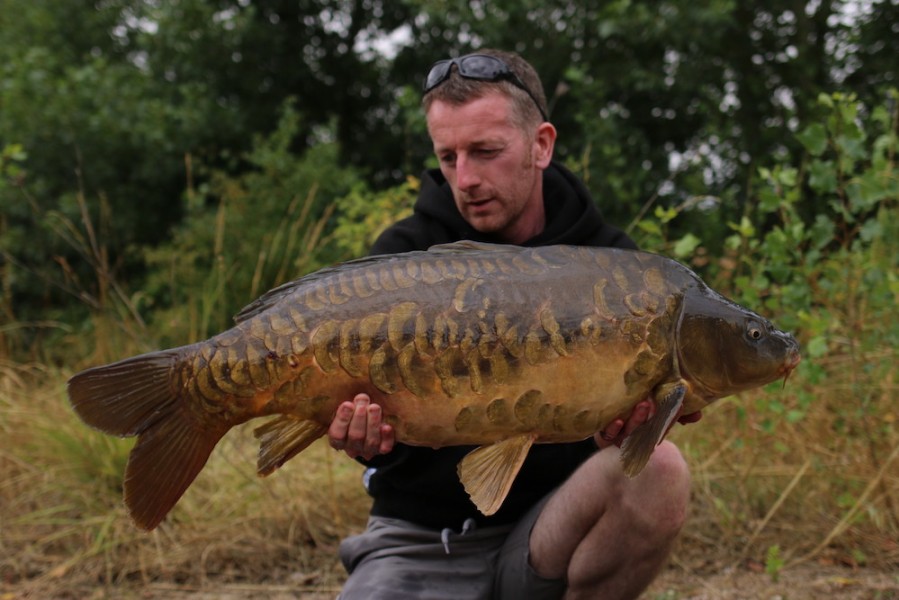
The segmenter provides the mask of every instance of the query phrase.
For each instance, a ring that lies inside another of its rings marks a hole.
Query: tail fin
[[[75,411],[86,423],[107,433],[122,436],[139,436],[131,452],[125,473],[124,488],[125,503],[137,525],[148,530],[155,528],[176,503],[203,467],[215,446],[231,425],[223,423],[219,426],[198,419],[198,413],[192,410],[172,379],[173,368],[185,357],[185,347],[132,357],[109,365],[89,369],[73,376],[68,383],[69,399]]]

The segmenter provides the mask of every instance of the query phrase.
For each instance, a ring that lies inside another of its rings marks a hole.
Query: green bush
[[[165,343],[179,343],[208,337],[232,325],[231,316],[268,289],[345,257],[331,242],[334,216],[339,200],[361,185],[357,171],[340,164],[336,144],[324,141],[299,154],[292,152],[291,142],[300,131],[302,123],[289,102],[284,108],[278,128],[272,135],[257,139],[251,152],[245,158],[252,168],[237,176],[219,171],[212,173],[209,183],[197,189],[189,188],[185,196],[186,216],[168,244],[142,249],[150,270],[141,301],[141,312],[152,312],[157,331],[165,332]]]

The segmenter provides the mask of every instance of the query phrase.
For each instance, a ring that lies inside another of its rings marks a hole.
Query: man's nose
[[[468,160],[467,156],[458,156],[456,164],[456,182],[458,187],[462,190],[469,190],[478,186],[480,182],[480,178],[476,164],[472,161]]]

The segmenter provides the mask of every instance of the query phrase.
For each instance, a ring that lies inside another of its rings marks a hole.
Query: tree
[[[251,157],[255,139],[274,134],[284,105],[291,98],[298,125],[285,150],[296,162],[324,144],[336,163],[361,176],[373,192],[401,184],[432,158],[419,106],[421,81],[433,61],[488,46],[514,49],[533,62],[542,76],[559,136],[558,155],[584,177],[609,220],[624,226],[655,206],[681,213],[672,229],[701,230],[713,253],[730,233],[729,222],[761,217],[751,185],[756,171],[772,157],[798,159],[804,151],[793,134],[820,111],[817,95],[843,89],[855,91],[863,113],[883,101],[885,90],[896,82],[897,2],[719,0],[700,4],[679,0],[645,3],[617,0],[591,4],[560,0],[506,0],[463,2],[456,0],[277,0],[88,1],[7,0],[0,18],[0,145],[21,147],[14,184],[0,187],[0,237],[6,313],[22,319],[68,311],[69,296],[98,295],[99,284],[86,284],[99,270],[133,281],[138,288],[157,266],[146,264],[147,250],[170,243],[199,212],[216,213],[224,193],[212,183],[258,173],[259,163]],[[818,201],[810,194],[796,208],[805,219],[813,219]],[[376,42],[397,33],[395,52],[377,52]],[[310,219],[318,219],[336,198],[321,196]],[[260,229],[278,230],[279,223],[260,223]]]
[[[404,8],[391,3],[326,0],[251,4],[237,1],[184,0],[175,4],[125,0],[67,3],[8,0],[2,19],[14,13],[17,24],[0,29],[0,58],[4,84],[0,91],[0,141],[19,143],[27,155],[20,184],[0,191],[0,203],[5,225],[0,238],[9,293],[6,303],[10,313],[26,318],[67,305],[67,295],[84,296],[86,283],[99,268],[137,280],[147,272],[140,249],[164,242],[185,216],[187,190],[214,212],[217,199],[203,195],[213,171],[237,174],[255,167],[246,157],[255,136],[275,131],[282,105],[293,95],[301,124],[290,146],[298,156],[320,143],[335,140],[342,162],[362,164],[376,177],[395,176],[396,137],[386,133],[390,126],[390,89],[382,86],[386,62],[364,43],[405,18]],[[89,222],[96,230],[95,240],[88,240],[82,227]]]
[[[481,46],[513,48],[533,62],[541,74],[553,108],[552,120],[560,130],[560,154],[580,168],[610,219],[625,224],[649,201],[674,207],[702,195],[717,209],[713,221],[723,222],[748,210],[749,182],[757,167],[770,156],[796,156],[802,151],[791,134],[816,111],[816,96],[851,85],[865,106],[880,103],[886,88],[895,80],[895,2],[880,2],[868,6],[836,0],[817,2],[775,1],[693,3],[679,0],[640,4],[624,0],[589,4],[564,0],[520,1],[473,2],[421,1],[423,16],[416,21],[409,54],[421,54],[421,48],[430,47],[432,56],[466,52]],[[697,226],[687,218],[684,226]]]

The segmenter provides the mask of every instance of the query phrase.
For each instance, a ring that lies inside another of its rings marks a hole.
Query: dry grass
[[[684,449],[694,470],[694,514],[685,543],[726,555],[733,566],[748,561],[780,563],[784,569],[811,561],[830,561],[853,566],[867,565],[890,570],[899,566],[899,442],[898,438],[894,351],[881,361],[883,377],[847,390],[839,384],[845,363],[833,360],[827,382],[814,386],[799,380],[792,385],[805,388],[816,399],[800,420],[779,419],[770,427],[764,410],[753,410],[774,394],[782,396],[786,412],[796,401],[797,389],[764,393],[760,391],[724,401],[706,410],[706,418],[700,427],[679,429],[673,437]],[[771,562],[768,552],[776,545],[777,557]]]
[[[134,528],[121,502],[121,478],[131,441],[114,439],[86,428],[72,413],[65,399],[64,375],[40,369],[6,368],[0,376],[0,505],[0,584],[35,597],[65,597],[65,590],[97,590],[165,583],[202,588],[212,578],[218,583],[288,584],[298,589],[331,592],[340,588],[342,570],[335,555],[338,542],[349,531],[363,526],[369,505],[360,484],[361,466],[318,443],[268,479],[255,476],[255,445],[250,424],[233,430],[217,448],[206,467],[164,523],[150,534]]]
[[[218,447],[208,465],[166,521],[152,534],[134,528],[121,503],[121,477],[131,441],[114,439],[84,427],[69,409],[65,396],[65,373],[38,365],[0,365],[0,598],[130,597],[155,598],[210,594],[231,598],[333,598],[344,576],[335,554],[341,537],[363,526],[369,504],[360,484],[360,466],[318,443],[268,479],[256,478],[252,423],[231,432]],[[694,595],[669,580],[709,581],[726,573],[759,573],[765,582],[788,581],[806,569],[830,566],[848,569],[869,569],[886,578],[899,567],[899,462],[894,351],[871,357],[870,378],[847,387],[846,364],[835,358],[829,364],[826,382],[813,385],[796,376],[786,387],[725,400],[708,409],[701,425],[677,428],[671,436],[685,451],[694,472],[693,513],[668,572],[653,593],[660,598],[731,596]],[[776,396],[788,411],[804,391],[815,397],[801,419],[772,419],[768,399]]]

